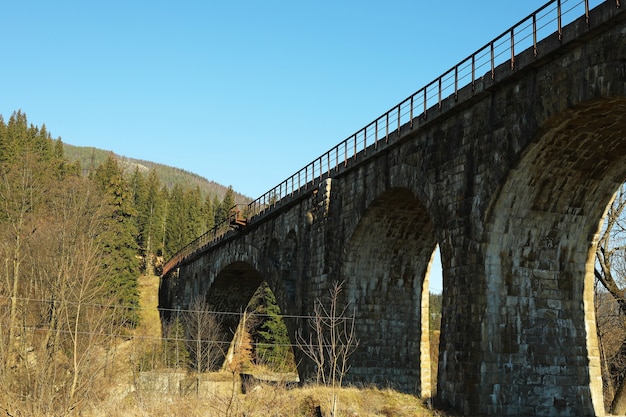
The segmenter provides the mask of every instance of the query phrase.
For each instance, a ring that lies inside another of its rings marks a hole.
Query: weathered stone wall
[[[507,65],[466,88],[408,126],[402,126],[399,140],[378,146],[306,193],[284,202],[273,214],[249,226],[164,279],[161,305],[186,307],[194,295],[237,286],[237,295],[224,305],[233,310],[245,304],[248,292],[262,280],[268,281],[286,315],[309,315],[315,299],[324,296],[333,281],[345,282],[344,300],[355,309],[357,335],[361,342],[351,361],[350,381],[386,385],[431,396],[428,362],[428,272],[435,244],[440,246],[444,277],[444,293],[437,398],[465,415],[516,416],[582,416],[603,415],[600,374],[592,303],[593,257],[600,220],[613,193],[626,178],[626,14],[609,1],[591,12],[589,29],[583,19],[565,28],[560,42],[555,35],[538,45],[539,59],[528,50],[517,57],[514,71]],[[307,328],[300,319],[289,319],[290,333]],[[312,369],[305,360],[300,370],[303,377],[311,375]]]

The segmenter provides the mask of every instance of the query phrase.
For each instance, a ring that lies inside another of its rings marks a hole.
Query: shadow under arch
[[[436,242],[434,227],[427,210],[411,191],[405,188],[393,188],[386,191],[373,200],[358,223],[348,243],[340,275],[344,281],[344,297],[354,305],[356,322],[355,333],[360,342],[358,348],[350,359],[351,368],[346,378],[347,382],[370,384],[416,393],[425,399],[432,396],[430,368],[428,278]]]
[[[246,311],[250,314],[259,313],[254,311],[249,311],[250,303],[257,290],[266,287],[272,294],[276,294],[276,289],[271,286],[272,280],[268,280],[253,266],[246,262],[236,261],[225,267],[216,277],[205,296],[205,300],[212,310],[217,312],[223,331],[224,342],[232,343],[233,338],[241,323],[242,312]],[[284,301],[274,295],[279,314],[281,323],[275,325],[287,326],[286,321],[282,320],[281,312],[284,311]],[[293,346],[294,342],[290,336],[289,344]],[[285,329],[285,334],[290,335]],[[262,325],[257,322],[257,326]]]
[[[595,253],[601,220],[613,195],[626,178],[626,98],[596,100],[574,107],[547,121],[525,150],[504,184],[487,219],[485,243],[486,304],[481,323],[481,382],[482,398],[489,398],[492,403],[480,405],[500,415],[517,412],[535,404],[547,404],[546,413],[566,415],[567,409],[584,410],[590,415],[604,415],[600,366],[598,355],[593,295]]]

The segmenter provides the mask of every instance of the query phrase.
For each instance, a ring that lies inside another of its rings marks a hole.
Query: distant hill
[[[79,160],[84,172],[88,172],[101,164],[111,155],[118,160],[121,165],[126,168],[128,173],[132,173],[137,167],[140,171],[147,172],[151,170],[155,170],[162,184],[171,189],[175,184],[179,184],[186,188],[198,186],[205,195],[217,196],[222,200],[228,187],[209,180],[196,174],[177,168],[153,162],[130,158],[116,154],[112,152],[92,147],[84,147],[76,146],[64,143],[64,153],[67,159],[73,162]],[[249,202],[252,199],[235,191],[235,201],[240,204]]]

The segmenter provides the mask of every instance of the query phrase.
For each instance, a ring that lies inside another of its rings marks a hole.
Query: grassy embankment
[[[160,323],[157,309],[158,277],[142,277],[140,281],[142,316],[141,324],[128,344],[120,347],[118,354],[120,366],[115,367],[115,375],[110,378],[111,386],[106,388],[108,398],[92,413],[93,417],[120,415],[126,416],[181,417],[207,416],[288,417],[315,417],[315,409],[319,406],[324,417],[330,416],[330,402],[333,393],[330,388],[318,386],[306,386],[289,390],[281,385],[259,385],[246,394],[239,393],[240,382],[237,376],[227,372],[202,376],[202,380],[211,379],[218,389],[182,395],[175,388],[166,393],[153,391],[137,384],[138,376],[133,369],[133,357],[142,354],[160,335]],[[391,390],[345,388],[338,390],[338,415],[349,417],[393,416],[398,417],[430,417],[440,415],[426,408],[419,398]],[[194,379],[195,375],[189,373],[187,380]]]

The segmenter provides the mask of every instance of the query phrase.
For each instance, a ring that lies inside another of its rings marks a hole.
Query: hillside
[[[222,200],[229,186],[222,185],[185,170],[153,162],[130,158],[116,154],[112,152],[92,147],[81,147],[63,143],[64,147],[64,153],[67,159],[73,162],[79,160],[84,172],[89,172],[104,162],[108,156],[112,155],[126,168],[127,172],[131,173],[137,168],[141,171],[155,170],[162,184],[171,189],[174,185],[179,184],[186,188],[198,186],[203,194],[208,195],[216,195]],[[252,199],[235,191],[235,199],[237,203],[246,203]]]

